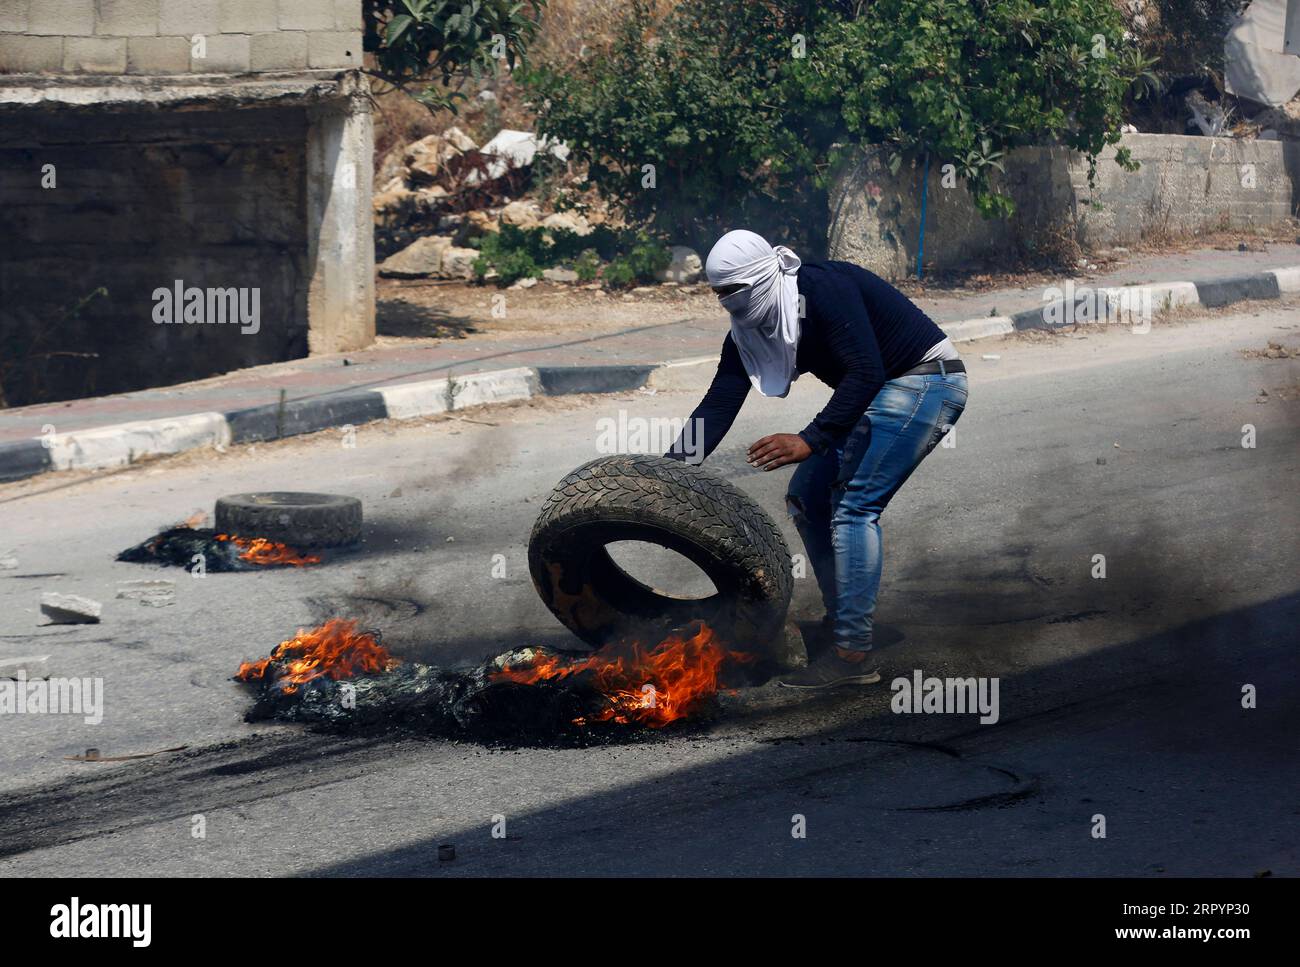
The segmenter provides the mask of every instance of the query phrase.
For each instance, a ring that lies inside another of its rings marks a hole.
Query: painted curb
[[[25,478],[43,473],[53,469],[48,448],[40,439],[27,439],[3,443],[0,443],[0,482],[6,482]]]
[[[717,361],[715,355],[651,364],[522,367],[456,377],[396,384],[369,391],[351,391],[219,413],[211,412],[115,425],[0,444],[0,483],[22,479],[57,470],[126,467],[142,457],[176,453],[203,447],[270,440],[383,419],[407,419],[540,396],[622,392],[679,385],[679,371]],[[1134,323],[1134,307],[1160,313],[1192,303],[1217,308],[1248,299],[1278,299],[1285,293],[1300,292],[1300,265],[1253,274],[1196,282],[1170,282],[1114,287],[1075,286],[1069,279],[1062,297],[1014,314],[941,323],[942,330],[955,342],[970,342],[1029,329],[1052,329],[1080,323]],[[1095,296],[1104,292],[1104,304]]]
[[[139,421],[65,433],[56,433],[35,441],[48,450],[50,470],[101,469],[126,466],[142,457],[172,454],[207,446],[222,446],[231,442],[231,431],[225,415],[213,411],[149,421]]]
[[[939,323],[940,327],[953,342],[966,342],[1010,334],[1016,330],[1012,316],[992,316],[948,323]]]

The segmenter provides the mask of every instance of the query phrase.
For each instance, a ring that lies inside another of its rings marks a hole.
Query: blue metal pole
[[[922,278],[923,271],[922,264],[925,228],[928,187],[929,155],[928,150],[925,155],[922,185],[920,222],[916,268],[918,281]]]

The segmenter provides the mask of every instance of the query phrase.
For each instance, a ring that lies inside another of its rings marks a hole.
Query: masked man
[[[880,516],[894,494],[961,416],[967,400],[966,370],[950,340],[915,304],[881,278],[853,264],[835,261],[804,264],[788,247],[772,245],[752,231],[731,231],[716,242],[706,261],[706,276],[732,322],[712,384],[687,425],[703,428],[703,457],[710,455],[730,428],[752,385],[762,396],[785,397],[798,376],[809,372],[834,389],[829,402],[801,432],[767,434],[748,447],[748,463],[767,471],[796,463],[786,500],[813,567],[826,610],[821,626],[806,635],[811,660],[807,668],[783,678],[781,685],[806,689],[879,682],[881,676],[869,661],[874,613],[882,571]],[[685,441],[680,438],[666,456],[685,460]]]

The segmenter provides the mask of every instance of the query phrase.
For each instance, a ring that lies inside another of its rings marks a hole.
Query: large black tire
[[[353,497],[325,494],[293,492],[263,492],[223,496],[216,501],[215,524],[217,532],[248,538],[261,537],[299,547],[335,547],[353,544],[361,538],[362,509],[360,501]]]
[[[557,486],[544,505],[529,540],[529,564],[532,578],[544,602],[557,618],[583,640],[596,648],[618,638],[656,642],[668,629],[701,619],[734,648],[763,653],[780,632],[793,589],[789,548],[775,523],[752,499],[726,481],[697,466],[654,456],[627,455],[599,458],[571,472]],[[612,559],[605,546],[623,540],[643,541],[669,548],[692,560],[713,582],[718,591],[708,598],[689,600],[666,595],[632,578]]]

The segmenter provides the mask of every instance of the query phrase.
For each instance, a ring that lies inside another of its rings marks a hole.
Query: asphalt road
[[[56,475],[0,488],[0,552],[11,550],[18,567],[0,572],[0,657],[50,653],[54,674],[103,677],[106,714],[98,726],[64,714],[0,718],[0,875],[242,875],[861,874],[1279,875],[1300,873],[1296,623],[1300,613],[1297,362],[1243,357],[1272,339],[1300,346],[1300,309],[1276,302],[1153,330],[979,344],[968,351],[972,397],[953,449],[936,451],[885,513],[886,576],[877,619],[898,639],[879,649],[882,685],[810,698],[765,685],[726,697],[719,717],[645,741],[593,748],[500,750],[407,736],[334,737],[241,721],[249,699],[229,676],[298,628],[335,613],[363,618],[400,656],[445,664],[465,663],[519,644],[573,644],[539,601],[526,574],[525,541],[541,500],[562,474],[595,455],[602,417],[685,416],[709,373],[683,373],[684,389],[513,406],[450,420],[362,426],[352,449],[336,433],[169,459],[110,475]],[[366,543],[359,553],[314,570],[190,576],[112,561],[114,554],[230,491],[309,488],[359,495],[367,507]],[[798,542],[781,509],[788,470],[762,475],[743,465],[743,446],[767,432],[799,430],[828,394],[808,376],[785,401],[752,399],[711,465],[762,502]],[[919,669],[926,675],[998,678],[1001,718],[984,726],[973,715],[892,713],[888,682]],[[106,603],[101,625],[39,626],[38,598],[43,590],[83,594]],[[122,581],[162,577],[176,581],[174,603],[160,608],[114,597]],[[91,746],[107,757],[182,746],[188,750],[120,763],[68,761]],[[663,560],[623,558],[659,583],[690,582]],[[816,614],[812,576],[796,582],[796,612]],[[455,844],[457,860],[439,863],[437,845]],[[1106,555],[1107,577],[1091,577],[1095,554]],[[1242,448],[1243,424],[1255,425],[1257,446]],[[1255,687],[1256,708],[1241,707],[1245,685]]]

